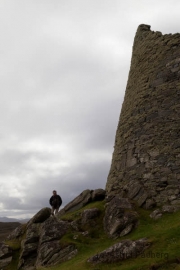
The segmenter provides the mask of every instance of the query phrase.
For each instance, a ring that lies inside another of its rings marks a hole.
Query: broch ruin
[[[11,233],[4,243],[0,243],[0,268],[11,269],[14,253],[18,256],[17,269],[34,270],[40,267],[55,265],[71,259],[78,254],[78,246],[74,241],[79,237],[91,237],[88,230],[92,228],[103,229],[107,237],[120,241],[86,260],[90,264],[118,262],[130,258],[135,258],[151,246],[149,239],[141,238],[134,241],[127,239],[121,241],[121,237],[125,236],[138,226],[138,214],[134,205],[148,209],[152,209],[151,217],[158,220],[164,212],[174,212],[180,208],[180,119],[180,34],[173,34],[163,35],[159,32],[150,31],[150,25],[139,25],[134,42],[130,71],[126,91],[116,135],[114,151],[110,170],[106,185],[106,189],[86,190],[69,203],[54,217],[50,216],[51,208],[43,208],[26,224],[19,227]],[[90,207],[91,202],[105,201],[105,208]],[[64,242],[63,237],[69,233],[73,236],[72,241]],[[66,215],[75,212],[74,219],[68,219]],[[13,248],[12,243],[16,244],[16,249]],[[89,208],[84,208],[87,204]]]
[[[140,25],[137,30],[134,42],[131,64],[127,86],[116,135],[114,152],[111,167],[106,186],[107,196],[113,196],[116,194],[136,200],[140,206],[147,208],[151,208],[152,206],[165,204],[169,203],[173,205],[180,203],[180,100],[180,34],[173,34],[162,35],[161,32],[152,32],[149,25]]]

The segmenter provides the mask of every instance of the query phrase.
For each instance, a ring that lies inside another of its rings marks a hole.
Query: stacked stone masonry
[[[123,197],[128,197],[133,200],[137,201],[138,205],[146,208],[150,208],[156,205],[169,204],[180,204],[180,34],[171,34],[163,35],[159,32],[152,32],[149,25],[139,25],[134,41],[131,64],[125,96],[121,112],[115,140],[115,146],[110,170],[106,186],[106,190],[109,197],[119,194]]]

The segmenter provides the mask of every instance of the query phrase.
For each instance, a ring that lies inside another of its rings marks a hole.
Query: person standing
[[[60,195],[58,195],[56,190],[53,190],[53,194],[49,200],[49,202],[52,208],[51,213],[52,215],[56,214],[55,215],[57,214],[62,203],[62,200]]]

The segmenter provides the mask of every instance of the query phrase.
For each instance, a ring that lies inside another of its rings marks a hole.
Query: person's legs
[[[59,209],[59,207],[55,209],[55,215],[58,213]]]
[[[51,215],[54,215],[55,208],[52,206],[51,213]]]

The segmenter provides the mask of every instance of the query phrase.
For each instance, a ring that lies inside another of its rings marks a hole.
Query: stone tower
[[[123,197],[128,197],[136,201],[139,205],[148,209],[156,205],[169,204],[173,205],[180,204],[180,34],[173,34],[164,35],[160,32],[151,31],[149,25],[140,25],[137,30],[134,42],[130,69],[126,91],[118,125],[115,141],[115,147],[110,170],[106,186],[106,190],[109,197],[119,194]]]

